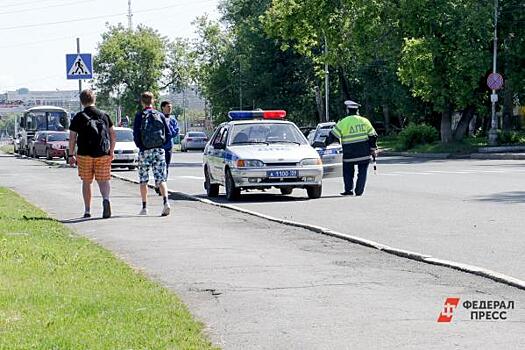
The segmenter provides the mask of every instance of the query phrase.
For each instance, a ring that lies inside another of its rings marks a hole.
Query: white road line
[[[175,178],[189,179],[203,181],[204,179],[204,177],[192,176],[175,176]]]

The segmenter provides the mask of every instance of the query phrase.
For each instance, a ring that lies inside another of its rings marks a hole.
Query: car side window
[[[217,130],[217,131],[213,136],[211,144],[215,147],[219,146],[220,145],[220,141],[222,134],[224,130],[224,127],[222,127]]]
[[[227,127],[225,127],[223,131],[221,136],[220,143],[222,145],[226,145],[228,137],[229,131]]]

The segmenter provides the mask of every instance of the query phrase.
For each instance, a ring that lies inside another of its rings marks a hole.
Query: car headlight
[[[53,149],[60,149],[60,145],[54,144],[52,146]]]
[[[264,165],[264,163],[262,161],[258,160],[237,160],[236,164],[238,168],[254,168],[263,167]]]
[[[318,165],[322,165],[322,162],[320,158],[306,158],[308,159],[303,159],[300,163],[301,166],[309,166]]]

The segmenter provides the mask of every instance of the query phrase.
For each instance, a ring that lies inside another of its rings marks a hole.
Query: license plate
[[[298,177],[298,171],[296,170],[277,170],[273,171],[267,171],[267,177],[274,178],[283,178]]]

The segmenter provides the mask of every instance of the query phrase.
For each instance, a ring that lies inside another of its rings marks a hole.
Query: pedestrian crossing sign
[[[93,79],[93,71],[92,54],[83,54],[79,53],[77,54],[66,54],[66,65],[67,79]]]

